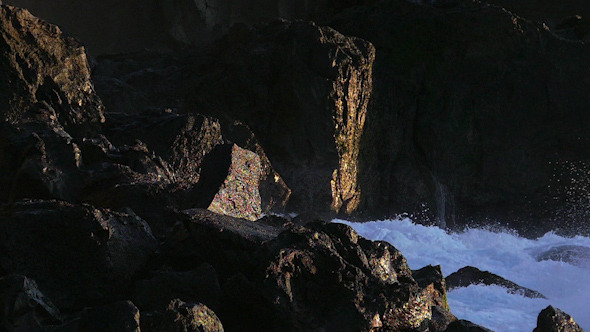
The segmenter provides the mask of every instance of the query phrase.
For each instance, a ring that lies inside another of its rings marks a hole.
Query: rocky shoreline
[[[147,33],[130,45],[121,37],[108,46],[111,31],[90,32],[81,20],[68,22],[82,36],[89,36],[92,52],[127,52],[89,57],[82,43],[24,9],[0,4],[0,188],[0,318],[3,331],[487,331],[453,315],[446,299],[446,282],[438,266],[412,271],[394,244],[367,241],[347,226],[323,221],[336,216],[359,220],[410,212],[416,220],[454,230],[500,218],[525,235],[534,236],[549,230],[587,234],[585,194],[588,129],[588,46],[540,23],[524,19],[500,7],[475,1],[406,2],[401,1],[319,1],[315,6],[286,1],[258,8],[222,0],[203,10],[199,2],[155,1],[162,14],[162,26],[147,23],[152,11],[138,11],[129,31]],[[568,315],[551,307],[540,313],[537,332],[564,325],[572,331],[582,331]],[[50,8],[35,1],[11,1],[59,21],[77,8],[60,9],[63,1]],[[123,20],[134,12],[134,2],[113,9],[110,20]],[[490,282],[519,291],[519,286],[492,274]],[[79,13],[107,8],[89,1]],[[295,219],[275,216],[287,212],[297,212]]]

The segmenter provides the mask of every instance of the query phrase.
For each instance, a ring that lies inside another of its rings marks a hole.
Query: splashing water
[[[448,293],[449,304],[453,313],[461,319],[466,319],[496,331],[533,331],[539,312],[550,304],[570,314],[582,328],[590,332],[590,256],[571,263],[549,260],[537,261],[536,257],[553,248],[565,246],[578,246],[590,248],[590,238],[578,236],[573,238],[567,238],[549,233],[536,240],[522,238],[508,232],[497,232],[481,229],[471,229],[463,233],[448,234],[441,228],[418,225],[407,219],[358,223],[354,223],[337,219],[333,221],[350,225],[361,235],[372,240],[383,240],[389,242],[402,252],[412,269],[417,269],[427,265],[440,265],[445,276],[467,265],[497,274],[520,285],[541,292],[549,299],[532,299],[509,293],[502,287],[477,285],[456,289]]]

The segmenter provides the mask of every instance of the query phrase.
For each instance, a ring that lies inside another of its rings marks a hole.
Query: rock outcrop
[[[582,332],[583,330],[573,319],[570,315],[552,306],[548,306],[548,307],[541,311],[538,317],[537,325],[533,332]]]
[[[0,120],[15,123],[24,119],[33,118],[38,111],[36,104],[50,104],[49,114],[73,135],[78,136],[83,133],[96,132],[104,121],[102,104],[99,97],[95,94],[90,78],[90,69],[84,47],[75,40],[65,35],[57,26],[49,24],[30,14],[27,10],[4,5],[0,5],[0,29],[1,33],[0,46],[0,65],[2,69],[0,80]]]
[[[226,136],[240,146],[258,153],[264,166],[272,164],[273,172],[265,172],[266,184],[280,183],[276,191],[283,192],[281,197],[290,197],[289,209],[315,211],[326,214],[337,213],[349,214],[357,210],[360,198],[358,157],[360,141],[372,88],[372,65],[375,55],[374,46],[360,39],[344,36],[332,29],[305,22],[276,21],[268,25],[256,28],[236,27],[207,53],[198,52],[182,56],[148,54],[131,56],[132,66],[119,56],[100,58],[97,67],[98,85],[107,105],[124,112],[137,112],[139,106],[121,101],[121,92],[145,106],[168,107],[186,113],[199,112],[222,119],[230,119]],[[247,144],[252,140],[239,133],[240,139],[235,138],[237,133],[246,129],[234,130],[236,120],[256,136],[255,144]],[[138,97],[146,81],[154,81],[146,89],[156,92],[143,97]],[[126,88],[113,92],[114,81]],[[160,98],[162,91],[169,91],[170,97]],[[282,187],[291,188],[290,196]],[[196,72],[200,75],[185,75]]]
[[[361,149],[360,166],[362,176],[359,182],[365,196],[361,200],[361,210],[388,215],[405,212],[445,227],[461,227],[466,223],[486,223],[490,220],[503,221],[527,235],[535,236],[556,228],[573,233],[589,229],[582,224],[586,218],[584,189],[587,154],[589,113],[586,100],[589,92],[587,63],[590,59],[588,44],[563,40],[547,28],[486,3],[467,1],[449,1],[448,7],[402,1],[383,1],[373,5],[355,7],[323,22],[343,33],[360,37],[374,44],[378,54],[374,67],[374,93],[367,117]]]
[[[471,285],[496,285],[505,288],[508,293],[521,295],[530,298],[540,298],[547,299],[544,295],[536,291],[519,285],[509,280],[487,271],[482,271],[474,267],[466,266],[452,273],[445,278],[447,290],[450,291],[457,288],[467,287]]]

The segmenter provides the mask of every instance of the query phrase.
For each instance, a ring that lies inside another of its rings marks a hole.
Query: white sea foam
[[[449,292],[448,297],[452,312],[460,318],[466,319],[496,331],[532,331],[535,326],[538,313],[550,304],[570,314],[586,331],[590,331],[590,263],[573,265],[565,262],[547,261],[538,262],[535,258],[541,253],[552,248],[565,245],[576,245],[590,247],[590,238],[582,237],[566,238],[550,233],[536,240],[521,238],[508,232],[496,232],[480,229],[472,229],[462,233],[449,234],[439,228],[416,225],[408,218],[399,220],[380,221],[364,223],[352,223],[341,220],[333,221],[349,224],[361,235],[369,239],[387,241],[402,251],[412,269],[417,269],[427,265],[440,265],[445,276],[467,265],[497,274],[520,285],[543,293],[548,299],[531,299],[508,293],[499,286],[474,285]]]

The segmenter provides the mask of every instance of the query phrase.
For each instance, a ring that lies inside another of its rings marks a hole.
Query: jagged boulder
[[[0,269],[5,272],[23,274],[34,278],[42,292],[50,298],[60,309],[69,310],[105,301],[119,296],[136,272],[156,249],[158,244],[152,235],[148,225],[133,213],[126,214],[96,209],[88,205],[73,205],[68,203],[55,201],[22,201],[10,206],[3,206],[0,218]]]
[[[28,331],[39,330],[45,326],[59,324],[62,319],[60,312],[41,292],[36,285],[35,281],[21,275],[8,275],[0,278],[0,328],[5,331],[15,332],[20,331],[24,332]]]
[[[575,322],[571,316],[564,312],[552,306],[548,306],[548,307],[541,311],[538,317],[537,325],[533,332],[583,332],[583,329]]]
[[[530,298],[540,298],[547,299],[544,295],[534,290],[524,287],[497,275],[487,271],[482,271],[474,267],[466,266],[453,273],[452,273],[445,278],[448,291],[458,288],[467,287],[470,285],[476,285],[480,284],[485,285],[495,285],[500,286],[506,289],[506,291],[512,294],[518,294]]]
[[[0,120],[15,123],[31,116],[30,112],[35,112],[35,103],[47,103],[53,108],[56,119],[71,135],[78,136],[84,133],[96,132],[104,120],[102,103],[95,93],[90,77],[90,69],[84,48],[75,40],[63,34],[59,28],[31,15],[27,10],[0,4],[0,65],[2,69],[0,79],[0,103],[1,107]]]
[[[202,304],[187,303],[178,299],[173,299],[164,312],[156,312],[152,313],[144,319],[142,319],[142,330],[149,332],[183,331],[190,332],[223,332],[224,330],[222,323],[214,312],[206,306]]]
[[[258,219],[261,214],[261,200],[258,188],[262,172],[260,159],[256,153],[241,148],[234,144],[232,145],[219,145],[204,158],[201,171],[201,179],[197,186],[198,198],[199,202],[194,206],[205,208],[213,212],[253,221]]]

